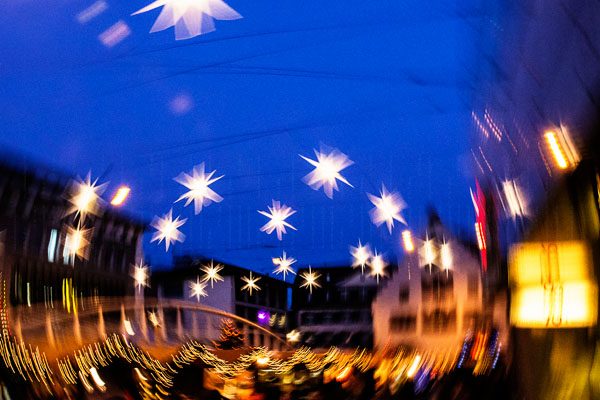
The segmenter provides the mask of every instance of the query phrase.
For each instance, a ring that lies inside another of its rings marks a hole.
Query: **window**
[[[416,316],[393,316],[390,320],[390,332],[408,332],[416,330]]]
[[[409,286],[407,285],[405,285],[401,287],[399,291],[399,299],[400,303],[405,303],[409,301]]]
[[[422,300],[427,301],[442,302],[453,298],[453,272],[447,270],[443,271],[433,264],[431,272],[430,272],[425,269],[422,275]]]
[[[456,311],[448,311],[448,312],[438,309],[428,314],[423,312],[423,332],[432,334],[441,333],[448,333],[456,330]]]
[[[65,238],[65,241],[63,251],[63,263],[73,265],[74,257],[74,251],[71,250],[71,246],[73,245],[71,236],[67,234]]]
[[[51,231],[49,243],[48,248],[48,261],[53,262],[57,261],[56,260],[56,250],[58,239],[58,233],[56,229],[52,229]]]

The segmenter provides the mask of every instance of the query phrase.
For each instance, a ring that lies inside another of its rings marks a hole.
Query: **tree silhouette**
[[[228,319],[223,319],[220,326],[221,332],[220,336],[218,341],[213,342],[216,348],[222,350],[226,350],[237,349],[243,347],[244,343],[244,336],[242,332],[237,328],[232,320]]]

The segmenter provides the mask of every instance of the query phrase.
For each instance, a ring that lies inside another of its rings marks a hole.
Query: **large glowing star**
[[[386,223],[390,234],[394,225],[394,219],[406,225],[406,223],[400,212],[407,207],[398,192],[389,193],[386,189],[384,185],[382,185],[381,198],[367,193],[368,199],[376,206],[370,211],[370,215],[373,222],[378,227],[384,223]]]
[[[191,281],[189,282],[190,292],[190,296],[188,297],[196,297],[197,301],[199,301],[200,297],[206,297],[207,295],[206,290],[205,292],[206,285],[207,284],[200,281],[200,276],[199,278],[198,276],[196,281]]]
[[[69,202],[71,203],[71,207],[67,210],[66,215],[74,213],[81,216],[81,219],[84,220],[87,214],[96,215],[100,213],[103,203],[103,202],[100,196],[104,191],[107,183],[97,185],[97,179],[91,182],[91,175],[89,172],[85,180],[79,179],[79,178],[71,184]]]
[[[293,258],[287,258],[286,254],[287,253],[283,252],[283,256],[280,258],[276,258],[272,259],[273,263],[278,266],[274,271],[276,274],[283,273],[284,281],[286,277],[286,273],[296,274],[292,268],[291,269],[291,264],[295,263],[297,260]]]
[[[375,253],[370,263],[371,270],[370,275],[376,277],[377,283],[379,283],[379,277],[386,277],[385,267],[386,269],[387,263],[383,259],[382,255],[378,254],[376,250]]]
[[[300,285],[300,288],[309,287],[309,291],[312,295],[312,290],[313,286],[319,288],[322,286],[317,282],[317,279],[322,275],[320,274],[312,271],[311,267],[309,265],[309,271],[306,271],[301,274],[301,276],[305,281],[304,283]]]
[[[195,166],[192,171],[192,175],[189,175],[183,172],[173,180],[190,189],[189,191],[177,199],[176,202],[186,199],[185,206],[188,206],[193,200],[194,202],[195,215],[201,212],[203,206],[206,207],[212,202],[220,202],[224,199],[211,189],[208,186],[223,177],[212,178],[213,174],[217,171],[213,171],[207,174],[205,172],[205,166],[203,162],[200,166]]]
[[[151,226],[158,230],[152,236],[151,242],[158,240],[158,245],[165,239],[166,247],[166,251],[168,251],[170,244],[176,241],[183,242],[185,235],[178,230],[188,219],[179,220],[179,216],[173,221],[172,214],[172,209],[161,218],[156,215],[151,224]]]
[[[248,290],[250,295],[252,295],[252,291],[254,290],[258,291],[262,289],[256,285],[256,282],[261,279],[260,277],[256,278],[252,277],[252,273],[251,271],[249,277],[245,277],[245,276],[241,278],[246,284],[241,288],[242,292],[244,290]]]
[[[134,279],[134,283],[135,287],[139,290],[143,287],[148,286],[148,281],[149,275],[148,271],[149,269],[147,265],[145,265],[141,259],[138,265],[134,265],[134,270],[132,276]]]
[[[336,180],[339,180],[349,186],[353,187],[339,172],[354,163],[346,155],[335,149],[328,154],[314,150],[317,160],[313,160],[301,155],[301,157],[316,168],[302,179],[303,181],[316,191],[323,187],[326,195],[331,199],[333,196],[333,190],[339,191]]]
[[[273,207],[268,207],[270,213],[263,211],[257,211],[261,214],[269,218],[271,220],[259,229],[265,233],[270,234],[275,230],[277,233],[278,240],[282,240],[282,234],[286,234],[286,227],[296,230],[292,225],[285,221],[288,217],[296,213],[292,208],[285,205],[281,206],[279,201],[272,200]]]
[[[358,247],[350,246],[350,252],[354,260],[352,266],[355,268],[359,266],[361,267],[361,273],[364,273],[364,269],[365,265],[367,265],[369,260],[371,256],[371,251],[369,245],[367,244],[363,246],[359,239]]]
[[[219,281],[223,281],[223,279],[218,273],[224,268],[221,264],[214,265],[213,261],[212,259],[210,265],[203,266],[199,269],[206,273],[202,279],[202,282],[206,282],[210,281],[211,287],[212,289],[214,282]]]
[[[206,33],[211,32],[215,30],[213,19],[224,20],[235,20],[243,17],[221,0],[157,0],[145,7],[133,13],[132,15],[143,13],[159,7],[163,7],[161,12],[150,31],[152,33],[167,29],[173,26],[175,27],[175,32],[176,40],[188,39]]]

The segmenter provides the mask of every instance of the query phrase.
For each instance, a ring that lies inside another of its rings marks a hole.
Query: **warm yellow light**
[[[261,279],[261,277],[253,277],[252,272],[251,270],[250,273],[249,277],[244,277],[240,278],[247,284],[243,286],[242,285],[241,290],[248,290],[250,295],[252,295],[252,290],[258,291],[262,289],[257,285],[257,281]]]
[[[559,168],[563,169],[567,168],[568,164],[565,157],[560,145],[557,140],[555,132],[549,131],[544,134],[549,145],[557,164],[558,164]]]
[[[452,265],[452,257],[450,247],[448,243],[444,243],[441,247],[441,262],[444,269],[449,269]]]
[[[349,366],[347,366],[341,373],[336,376],[336,380],[339,381],[341,381],[347,378],[349,375],[351,371],[351,367]]]
[[[130,191],[130,187],[121,186],[117,191],[115,195],[111,201],[112,206],[118,206],[122,204],[128,196]]]
[[[414,360],[412,364],[407,372],[407,377],[412,377],[416,371],[419,365],[421,359],[421,355],[417,355]]]
[[[105,383],[100,377],[96,369],[97,368],[92,367],[90,370],[91,375],[98,388],[102,391],[106,391],[106,387]]]
[[[352,256],[354,260],[352,266],[354,268],[360,266],[361,268],[361,272],[364,273],[364,269],[365,265],[367,265],[369,260],[371,256],[371,252],[370,248],[368,244],[363,246],[359,239],[358,247],[350,246],[350,251]]]
[[[283,273],[283,278],[285,281],[286,273],[296,274],[294,270],[290,266],[298,260],[291,258],[287,258],[286,252],[284,250],[282,258],[273,258],[273,263],[278,266],[274,271],[276,274]]]
[[[289,342],[295,342],[299,341],[300,335],[300,334],[297,330],[293,330],[288,333],[287,333],[286,337]]]
[[[190,293],[189,297],[196,297],[197,301],[199,301],[201,296],[206,298],[207,294],[205,290],[207,284],[203,281],[200,281],[200,277],[198,276],[196,281],[189,281]]]
[[[376,277],[377,283],[379,283],[379,278],[386,276],[385,268],[387,267],[387,263],[384,260],[382,255],[377,253],[376,249],[374,255],[369,265],[371,269],[370,275]]]
[[[148,317],[153,326],[156,327],[160,325],[156,312],[151,311],[148,313]]]
[[[512,285],[526,285],[571,281],[585,281],[593,279],[591,258],[589,248],[581,242],[573,241],[565,241],[563,242],[543,242],[521,243],[512,246],[509,253],[509,280]]]
[[[430,265],[434,262],[435,258],[435,254],[433,246],[433,242],[432,240],[427,238],[424,242],[423,247],[423,251],[425,262],[425,263]]]
[[[268,357],[261,357],[256,360],[256,361],[259,366],[264,366],[268,364],[270,360],[270,358]]]
[[[589,282],[567,282],[567,283],[543,286],[539,285],[523,286],[513,290],[510,315],[511,324],[518,327],[527,328],[558,328],[585,327],[595,325],[597,317],[597,285]]]
[[[477,239],[479,249],[482,250],[486,249],[486,244],[485,239],[483,235],[483,233],[480,222],[475,222],[475,227]]]
[[[223,281],[223,279],[219,273],[224,267],[218,263],[215,267],[213,259],[211,260],[210,265],[205,265],[200,268],[204,273],[205,271],[205,275],[202,279],[202,282],[206,282],[210,281],[211,285],[211,288],[213,288],[213,282]]]
[[[412,252],[414,250],[414,246],[412,241],[411,232],[408,230],[406,230],[402,232],[402,236],[405,250],[408,252]]]
[[[306,281],[298,287],[301,287],[299,288],[308,287],[309,289],[309,293],[312,294],[312,290],[313,286],[319,288],[322,286],[317,282],[317,279],[322,275],[320,274],[312,271],[311,266],[309,266],[309,270],[307,273],[306,271],[302,273],[301,277]]]
[[[124,323],[125,330],[128,335],[133,336],[135,335],[135,332],[134,332],[130,321],[129,320],[125,320]]]

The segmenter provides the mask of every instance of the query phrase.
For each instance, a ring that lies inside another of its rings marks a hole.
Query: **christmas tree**
[[[237,328],[232,320],[228,319],[223,319],[221,323],[221,333],[218,342],[213,342],[216,348],[222,350],[226,350],[237,349],[243,347],[244,343],[244,336],[242,332]]]

